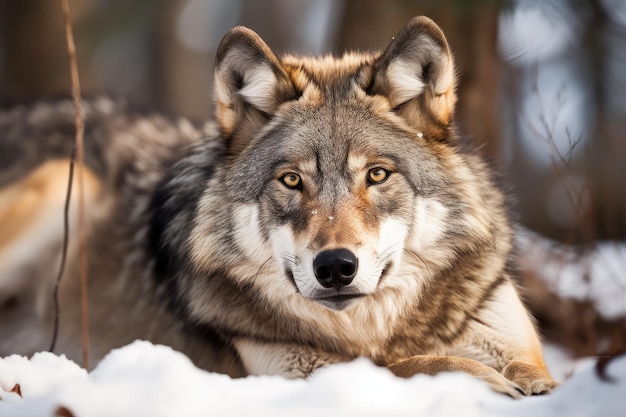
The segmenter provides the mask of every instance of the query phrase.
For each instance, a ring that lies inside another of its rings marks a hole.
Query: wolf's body
[[[364,356],[400,375],[461,370],[485,379],[495,389],[513,395],[548,392],[555,384],[546,371],[537,335],[510,278],[512,232],[501,195],[486,164],[473,152],[460,145],[453,127],[454,70],[449,48],[439,28],[427,18],[415,18],[379,54],[316,58],[276,57],[254,32],[239,27],[227,33],[217,53],[216,78],[217,123],[198,126],[157,116],[132,115],[123,103],[100,99],[85,104],[88,175],[90,292],[92,356],[97,360],[110,349],[139,337],[168,344],[188,354],[200,366],[234,375],[267,373],[303,377],[322,365]],[[45,349],[51,337],[51,292],[62,236],[61,218],[67,163],[53,160],[67,155],[73,138],[72,107],[66,102],[15,108],[0,114],[0,144],[17,158],[6,163],[0,182],[7,187],[0,194],[0,309],[0,355]],[[80,339],[76,244],[70,246],[71,261],[61,289],[60,350],[77,358]],[[46,228],[35,226],[53,214],[58,217]]]

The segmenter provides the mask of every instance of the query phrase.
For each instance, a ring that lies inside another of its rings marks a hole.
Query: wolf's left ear
[[[373,81],[370,89],[371,93],[385,95],[397,113],[415,127],[434,126],[445,128],[451,123],[456,99],[455,88],[456,84],[453,58],[443,32],[431,19],[422,16],[411,19],[393,39],[382,53],[375,64]]]
[[[231,29],[224,37],[218,48],[216,56],[215,79],[216,118],[224,135],[231,140],[248,139],[263,126],[282,102],[292,99],[296,96],[296,92],[280,62],[261,38],[252,30],[242,26]]]

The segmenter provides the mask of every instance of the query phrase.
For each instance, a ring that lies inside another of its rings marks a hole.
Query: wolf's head
[[[221,262],[242,283],[258,286],[269,299],[290,293],[336,311],[359,304],[362,299],[394,293],[404,299],[417,297],[424,283],[473,249],[487,244],[495,226],[485,205],[499,204],[499,199],[477,185],[485,181],[475,170],[481,163],[458,151],[452,120],[456,96],[453,58],[441,29],[429,19],[420,16],[410,21],[381,52],[372,54],[347,54],[340,58],[276,57],[255,32],[242,27],[232,29],[223,39],[217,53],[215,85],[218,124],[228,149],[210,188],[200,202],[190,246],[195,265],[214,267]],[[216,246],[233,244],[235,249],[218,261]],[[226,226],[229,235],[216,242],[215,229]],[[228,220],[214,220],[218,216],[228,216]]]

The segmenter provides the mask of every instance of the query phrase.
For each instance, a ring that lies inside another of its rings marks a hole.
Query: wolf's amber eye
[[[298,174],[290,172],[284,175],[280,178],[280,180],[287,188],[294,189],[302,189],[302,183],[301,178]]]
[[[367,181],[371,184],[379,184],[384,182],[389,176],[390,172],[380,167],[376,167],[369,170],[367,174]]]

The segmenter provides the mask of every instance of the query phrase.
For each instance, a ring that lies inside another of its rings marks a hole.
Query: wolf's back
[[[175,346],[193,353],[193,341],[178,334],[179,330],[160,301],[164,298],[150,294],[157,290],[152,279],[154,264],[151,249],[146,243],[156,187],[164,180],[169,168],[199,142],[215,142],[199,139],[216,138],[214,125],[196,126],[184,119],[174,121],[160,115],[145,115],[134,111],[123,101],[99,98],[83,102],[85,157],[87,168],[85,176],[89,259],[89,293],[92,309],[91,326],[94,330],[91,360],[97,360],[109,350],[140,337]],[[68,99],[17,105],[0,111],[0,259],[0,355],[15,353],[27,354],[48,348],[51,339],[52,305],[52,286],[58,270],[63,233],[63,209],[67,186],[69,161],[75,139],[74,110],[72,102]],[[80,343],[76,232],[76,206],[72,205],[70,211],[70,247],[60,295],[61,325],[57,349],[78,360]],[[77,193],[75,180],[73,193],[74,205]]]
[[[120,177],[133,171],[137,173],[157,172],[161,172],[185,152],[188,146],[202,137],[215,135],[211,125],[197,126],[185,119],[171,120],[161,115],[143,114],[131,108],[125,101],[102,97],[83,101],[82,114],[84,125],[85,160],[89,169],[107,183],[121,183]],[[66,159],[70,157],[75,139],[75,111],[71,99],[63,99],[51,101],[39,101],[27,104],[21,104],[0,110],[0,188],[15,181],[46,161],[54,159]]]

